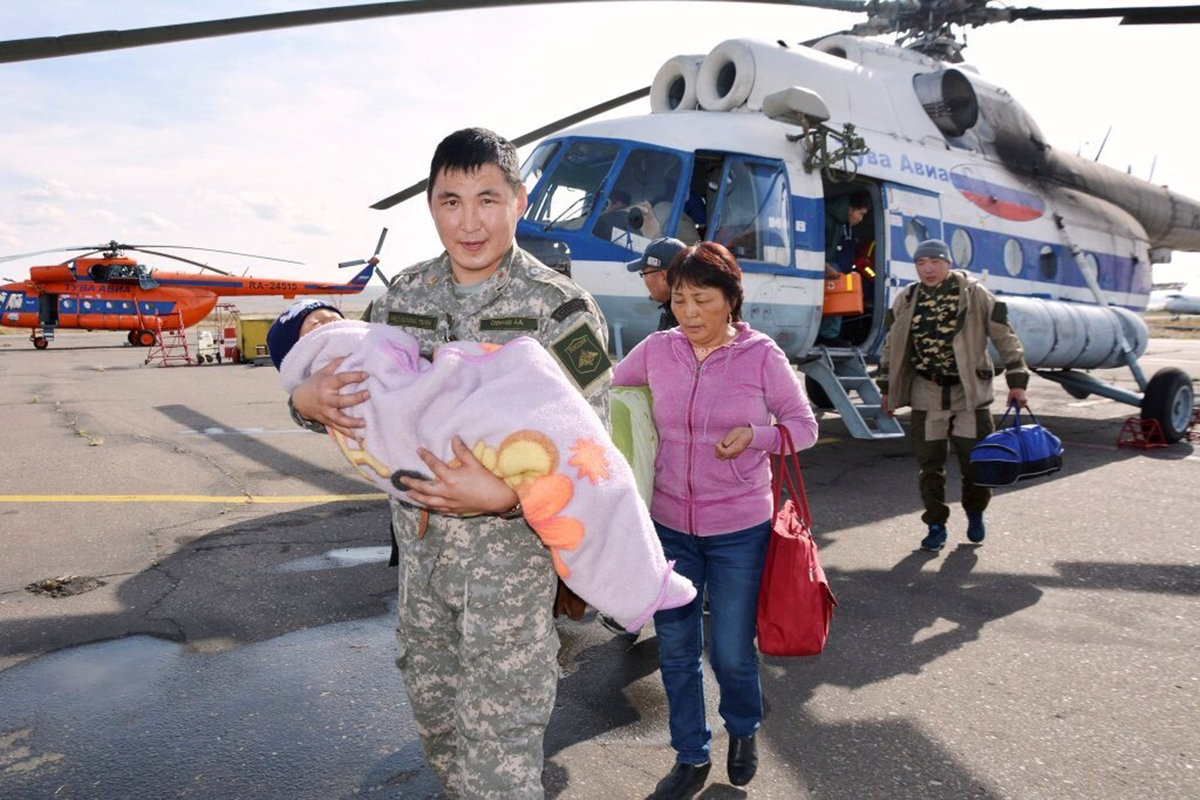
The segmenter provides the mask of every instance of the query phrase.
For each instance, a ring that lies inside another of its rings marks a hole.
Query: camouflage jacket
[[[997,347],[1008,388],[1026,388],[1029,378],[1020,341],[1008,322],[1006,305],[964,270],[952,270],[947,280],[958,281],[959,299],[953,335],[953,349],[957,371],[965,391],[968,409],[989,405],[993,399],[992,381],[996,371],[988,352],[989,340]],[[912,320],[918,284],[914,283],[899,292],[885,318],[886,335],[880,355],[876,381],[882,393],[888,395],[888,405],[893,410],[909,405],[915,371],[911,361],[911,342]]]
[[[591,296],[573,281],[539,262],[514,244],[494,274],[475,293],[456,295],[447,254],[404,269],[393,278],[385,295],[372,302],[363,319],[399,326],[419,340],[424,357],[431,357],[434,347],[449,340],[481,341],[502,344],[524,335],[535,339],[549,351],[607,426],[608,422],[608,388],[611,381],[611,361],[607,353],[607,329],[602,313]]]

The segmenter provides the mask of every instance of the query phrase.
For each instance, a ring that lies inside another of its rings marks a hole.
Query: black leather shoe
[[[730,737],[727,765],[727,771],[730,782],[735,786],[745,786],[755,777],[757,766],[756,739],[754,735],[746,737]]]
[[[681,763],[677,763],[669,774],[658,783],[654,792],[647,800],[689,800],[705,783],[711,767],[711,761],[700,766]]]

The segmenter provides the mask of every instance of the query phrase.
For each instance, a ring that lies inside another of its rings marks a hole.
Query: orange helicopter
[[[0,326],[31,329],[30,339],[36,349],[47,349],[56,329],[127,330],[130,345],[149,347],[156,343],[160,331],[181,330],[198,324],[214,309],[220,297],[259,295],[292,298],[298,295],[350,294],[362,292],[373,274],[386,232],[386,227],[371,259],[343,262],[340,267],[367,265],[348,282],[341,284],[238,276],[184,257],[146,249],[150,247],[209,251],[280,261],[289,260],[206,248],[159,245],[128,245],[111,241],[104,245],[63,248],[0,258],[0,262],[52,252],[83,250],[85,254],[53,266],[31,266],[28,280],[0,285]],[[145,266],[122,254],[126,250],[140,252],[190,263],[216,275],[166,272]]]

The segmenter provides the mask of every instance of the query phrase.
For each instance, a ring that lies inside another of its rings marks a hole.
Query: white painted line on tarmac
[[[284,435],[311,433],[306,429],[297,427],[281,429],[243,428],[235,428],[231,429],[215,426],[203,429],[185,429],[178,431],[176,435],[191,436],[197,435],[208,436],[250,436],[273,435]]]

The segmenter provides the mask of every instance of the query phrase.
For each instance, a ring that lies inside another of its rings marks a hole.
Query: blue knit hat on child
[[[271,326],[266,337],[268,351],[274,365],[278,369],[288,353],[298,340],[301,328],[308,315],[319,309],[329,309],[341,315],[341,311],[330,303],[319,300],[297,300],[288,307]]]

